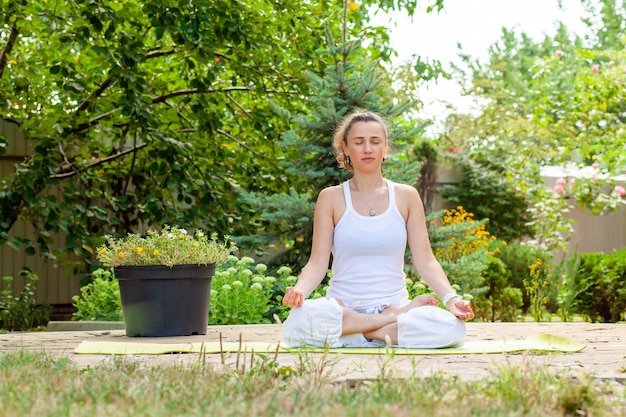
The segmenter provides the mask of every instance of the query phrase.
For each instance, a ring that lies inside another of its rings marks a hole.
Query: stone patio
[[[546,333],[571,339],[586,345],[583,350],[575,353],[527,353],[491,354],[394,356],[350,354],[302,354],[280,353],[277,359],[281,366],[298,366],[303,363],[323,369],[326,374],[334,380],[359,380],[375,378],[384,372],[387,377],[429,376],[437,372],[442,372],[468,380],[486,378],[501,367],[510,365],[544,367],[560,372],[565,371],[588,374],[621,386],[626,385],[626,324],[564,323],[487,323],[469,322],[467,340],[519,340],[535,334]],[[209,326],[207,335],[179,337],[151,338],[128,338],[122,329],[106,330],[52,331],[0,334],[0,353],[23,350],[49,353],[61,357],[67,357],[79,367],[93,366],[111,359],[110,355],[75,354],[74,349],[83,341],[98,339],[103,341],[177,343],[218,341],[221,337],[224,342],[250,341],[280,342],[280,324],[264,325]],[[224,363],[233,365],[246,363],[250,359],[233,353],[200,355],[191,354],[142,355],[126,356],[126,359],[149,365],[186,364],[201,361],[219,367]]]

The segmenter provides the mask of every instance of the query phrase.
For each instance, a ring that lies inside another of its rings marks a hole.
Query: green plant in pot
[[[104,266],[113,268],[115,277],[119,282],[125,326],[127,336],[155,337],[160,336],[182,336],[198,334],[206,334],[210,299],[210,287],[216,264],[224,262],[229,254],[236,250],[234,243],[227,237],[221,242],[216,234],[207,235],[203,230],[196,230],[192,235],[182,228],[166,226],[160,230],[149,229],[145,236],[130,233],[124,238],[105,237],[105,243],[98,248],[97,255],[99,262]]]

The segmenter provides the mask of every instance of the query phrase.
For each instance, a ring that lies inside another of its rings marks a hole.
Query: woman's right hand
[[[302,292],[298,290],[293,287],[287,287],[282,302],[282,304],[288,307],[293,308],[301,306],[304,300],[304,296]]]

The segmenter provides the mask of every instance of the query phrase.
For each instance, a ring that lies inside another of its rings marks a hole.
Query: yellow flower
[[[119,252],[118,256],[119,256],[120,259],[123,259],[125,256],[124,252]]]
[[[352,1],[349,1],[348,6],[348,10],[352,12],[358,10],[359,6],[356,2]]]
[[[152,256],[156,256],[155,257],[159,255],[159,251],[156,249],[154,249],[152,254],[154,255]]]
[[[138,255],[142,255],[140,254],[142,253],[144,249],[142,247],[138,247],[137,249],[136,247],[136,252]]]
[[[107,249],[104,247],[102,247],[99,252],[102,254],[106,253]]]

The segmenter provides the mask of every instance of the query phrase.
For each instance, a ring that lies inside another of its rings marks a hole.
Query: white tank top
[[[386,211],[376,216],[363,216],[356,212],[352,204],[349,182],[344,182],[343,187],[346,204],[346,209],[334,230],[332,253],[333,257],[332,270],[333,274],[326,296],[341,299],[347,307],[362,310],[383,305],[403,305],[408,299],[408,293],[406,288],[404,268],[404,258],[407,242],[406,222],[397,208],[393,181],[385,180],[388,188],[389,205]]]

